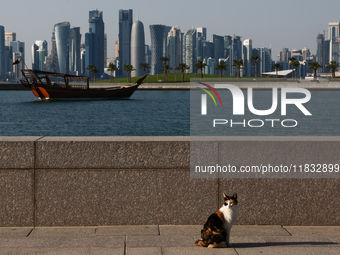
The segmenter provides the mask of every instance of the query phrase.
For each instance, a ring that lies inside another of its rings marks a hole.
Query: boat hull
[[[110,99],[126,99],[130,98],[135,91],[139,85],[136,85],[128,87],[107,88],[103,89],[70,89],[62,88],[44,87],[32,85],[30,87],[35,96],[40,99],[45,100],[55,99],[82,100]]]

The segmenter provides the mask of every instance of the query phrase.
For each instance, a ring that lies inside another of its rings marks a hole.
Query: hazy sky
[[[28,67],[31,67],[31,47],[35,40],[47,40],[49,53],[52,31],[54,24],[65,21],[69,21],[72,27],[81,27],[82,41],[84,41],[84,34],[89,31],[88,20],[89,10],[96,10],[102,11],[105,25],[105,32],[108,38],[108,57],[114,57],[114,44],[118,37],[118,29],[119,9],[133,9],[134,21],[139,13],[139,19],[144,25],[146,44],[150,44],[149,24],[163,24],[169,26],[179,26],[182,32],[186,32],[189,28],[206,27],[209,41],[213,34],[224,35],[237,35],[242,36],[242,40],[250,38],[253,43],[253,47],[272,47],[272,59],[277,61],[277,56],[282,48],[296,49],[309,48],[314,55],[316,50],[316,35],[326,29],[326,38],[328,38],[328,22],[340,22],[340,0],[257,0],[176,0],[167,1],[161,0],[128,0],[124,1],[108,0],[28,0],[3,1],[0,8],[0,25],[5,26],[5,32],[16,32],[17,40],[25,42],[26,50],[26,60]]]

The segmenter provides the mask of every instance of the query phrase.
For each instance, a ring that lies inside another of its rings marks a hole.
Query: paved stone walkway
[[[108,254],[127,255],[178,255],[182,254],[193,255],[245,254],[249,255],[256,254],[297,254],[301,255],[308,254],[340,254],[340,226],[273,226],[235,225],[231,232],[231,242],[233,246],[229,248],[211,249],[194,246],[194,241],[200,237],[201,226],[167,225],[131,226],[86,227],[37,227],[33,229],[28,227],[12,228],[0,228],[0,255],[40,254],[93,255],[104,255]]]

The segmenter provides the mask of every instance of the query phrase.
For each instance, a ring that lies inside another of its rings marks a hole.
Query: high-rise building
[[[195,55],[196,47],[196,29],[190,29],[184,34],[183,41],[183,53],[184,51],[183,58],[183,62],[187,64],[189,68],[186,72],[191,73],[196,72],[195,64],[196,62],[196,53]]]
[[[224,37],[222,36],[217,35],[213,34],[214,53],[213,58],[215,59],[215,63],[217,63],[218,59],[223,58],[225,57],[224,46]],[[215,74],[217,74],[220,72],[217,70],[215,70]]]
[[[4,79],[5,73],[5,30],[3,26],[0,26],[0,80]]]
[[[330,22],[329,24],[329,28],[328,32],[330,43],[330,54],[329,58],[331,62],[333,60],[338,61],[338,57],[340,53],[338,43],[339,45],[338,39],[340,36],[340,22]],[[326,64],[328,64],[327,62]]]
[[[86,68],[90,65],[94,65],[99,71],[96,75],[101,76],[104,72],[104,31],[103,12],[99,12],[98,10],[89,11],[89,32],[85,34],[85,64]],[[86,69],[85,73],[86,76],[90,76],[90,70]]]
[[[151,75],[154,75],[160,73],[160,69],[162,69],[163,64],[160,60],[163,56],[163,49],[164,31],[165,25],[150,25],[151,47]]]
[[[39,53],[39,49],[41,51],[46,51],[46,57],[48,53],[47,42],[46,40],[36,40],[34,44],[32,46],[32,69],[40,70],[43,70],[42,71],[46,69],[45,66],[43,69],[39,68],[44,65],[40,62],[40,61],[42,54],[43,53]],[[45,59],[43,59],[43,62],[45,62]]]
[[[133,21],[133,9],[125,10],[120,9],[119,12],[119,36],[118,34],[119,40],[119,60],[120,70],[118,70],[117,74],[122,74],[122,70],[124,66],[124,65],[131,64],[131,32]]]
[[[131,64],[134,68],[135,70],[131,72],[131,76],[136,77],[134,76],[139,76],[143,75],[143,69],[140,68],[140,64],[145,62],[145,44],[144,27],[142,22],[138,20],[133,23],[131,33]]]
[[[56,46],[58,61],[59,72],[61,73],[68,74],[69,72],[69,43],[70,27],[70,23],[68,22],[63,22],[56,24],[54,27],[56,43]]]
[[[178,70],[176,71],[175,68],[178,67],[181,62],[182,58],[182,40],[181,31],[179,27],[172,27],[172,28],[168,34],[167,40],[168,50],[169,63],[169,67],[176,72],[181,72]]]
[[[324,73],[325,71],[325,40],[324,35],[319,33],[317,36],[317,46],[316,57],[316,61],[320,64],[322,68],[317,70],[317,72],[321,72]]]
[[[287,62],[290,60],[287,60],[291,57],[291,53],[288,48],[282,48],[281,52],[280,53],[280,61],[284,61]]]
[[[306,47],[302,49],[302,56],[303,60],[310,60],[310,55],[311,57],[310,50]]]
[[[22,77],[21,70],[25,68],[25,44],[24,42],[16,41],[12,41],[14,42],[10,42],[10,46],[12,49],[13,55],[13,59],[16,60],[16,59],[20,59],[20,63],[16,65],[13,66],[13,70],[14,76],[17,80],[18,79]]]
[[[259,49],[260,51],[261,57],[260,68],[260,72],[261,74],[266,72],[270,72],[272,69],[271,48],[270,50],[270,48],[263,47]]]
[[[80,27],[74,27],[70,29],[69,49],[69,69],[71,74],[80,74],[81,72],[81,58],[80,54],[81,40]]]
[[[233,67],[234,60],[241,60],[242,58],[242,44],[241,37],[239,36],[235,36],[235,34],[232,40],[231,57],[230,61],[231,65],[231,76],[237,76],[237,71],[238,71],[236,67],[234,65]]]
[[[244,69],[243,76],[249,77],[254,76],[252,73],[251,56],[252,58],[252,41],[251,39],[247,39],[243,41],[243,55]]]
[[[196,29],[197,33],[197,37],[201,37],[203,40],[207,40],[207,29],[203,27],[199,27]]]
[[[5,41],[5,46],[10,46],[10,42],[16,41],[16,33],[11,32],[7,32],[6,34],[5,32],[5,39],[6,43]]]

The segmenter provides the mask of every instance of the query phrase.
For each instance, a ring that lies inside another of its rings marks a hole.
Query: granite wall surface
[[[190,137],[0,137],[0,226],[83,226],[139,224],[203,224],[206,218],[222,205],[222,192],[229,194],[237,193],[239,198],[239,214],[236,224],[314,225],[340,225],[340,178],[334,178],[289,178],[272,179],[260,178],[216,179],[190,178]],[[296,157],[325,159],[337,162],[340,151],[340,138],[272,138],[260,139],[240,137],[219,142],[221,146],[233,146],[233,151],[230,155],[233,160],[244,159],[250,164],[254,161],[261,162],[261,156],[276,158],[274,150],[280,149]],[[250,152],[252,147],[256,149],[256,156]]]

